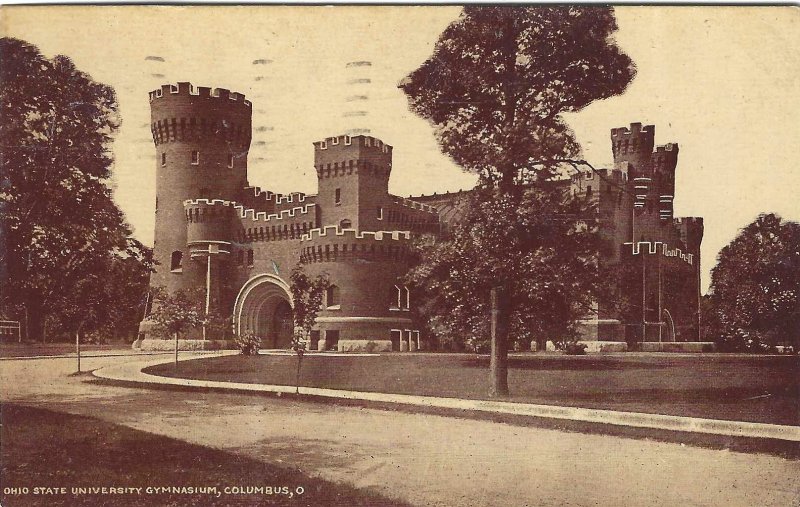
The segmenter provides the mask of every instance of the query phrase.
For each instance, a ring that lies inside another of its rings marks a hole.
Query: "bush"
[[[567,343],[563,350],[565,354],[570,355],[585,355],[586,353],[587,345],[582,343],[575,342]]]
[[[242,334],[234,336],[234,340],[243,355],[257,355],[261,345],[261,338],[250,331],[248,331]]]

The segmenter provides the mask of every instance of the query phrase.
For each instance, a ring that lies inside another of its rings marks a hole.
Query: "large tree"
[[[558,333],[567,332],[577,313],[598,286],[597,224],[590,214],[574,212],[586,205],[565,191],[563,168],[579,164],[580,147],[562,115],[579,111],[594,101],[622,93],[636,72],[632,62],[611,39],[617,27],[611,7],[532,7],[468,6],[441,36],[431,57],[400,84],[408,97],[412,110],[432,123],[442,151],[467,171],[480,175],[479,185],[486,190],[474,194],[470,214],[454,233],[454,242],[440,242],[423,251],[419,274],[429,268],[427,284],[450,283],[447,304],[434,305],[440,309],[459,308],[481,315],[488,301],[488,285],[499,288],[502,296],[499,331],[493,352],[493,394],[505,394],[507,330],[518,331],[524,328],[556,338]],[[453,266],[463,266],[463,284],[454,283]]]
[[[710,307],[704,313],[712,335],[723,350],[751,350],[756,351],[775,344],[788,343],[800,348],[800,223],[783,220],[775,214],[762,214],[753,222],[744,228],[731,243],[720,251],[716,265],[712,271],[712,279],[710,289]]]
[[[119,124],[115,91],[77,69],[69,58],[60,55],[48,60],[34,46],[16,39],[4,38],[0,40],[0,147],[3,249],[3,289],[0,298],[4,312],[25,321],[29,339],[42,337],[42,323],[57,309],[80,306],[80,301],[66,302],[92,282],[83,276],[93,272],[95,281],[108,277],[97,272],[112,266],[103,260],[109,255],[125,258],[131,252],[130,233],[122,213],[113,201],[109,183],[112,160],[110,144]]]

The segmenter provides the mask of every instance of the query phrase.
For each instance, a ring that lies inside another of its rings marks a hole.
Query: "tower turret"
[[[350,136],[344,135],[330,138],[315,143],[315,166],[318,177],[318,195],[316,203],[320,212],[320,222],[322,226],[332,225],[364,231],[372,231],[381,229],[382,208],[388,202],[388,183],[392,166],[392,147],[376,138],[368,136]]]
[[[655,192],[658,196],[659,202],[658,208],[659,212],[659,219],[663,222],[670,222],[673,217],[673,206],[675,182],[675,171],[677,163],[678,151],[679,151],[677,143],[670,143],[663,146],[658,146],[652,154],[652,163],[654,188]]]
[[[639,122],[630,124],[630,128],[622,127],[611,130],[612,151],[615,163],[630,162],[628,175],[631,180],[638,177],[651,177],[651,157],[654,146],[655,126],[651,125],[643,126]]]
[[[247,180],[247,154],[250,146],[252,107],[243,95],[223,89],[195,88],[189,83],[183,82],[176,85],[165,85],[149,93],[151,112],[151,130],[156,151],[156,208],[154,256],[158,264],[150,280],[151,287],[163,286],[170,293],[180,289],[205,286],[207,266],[196,247],[190,251],[187,234],[187,212],[183,203],[194,198],[234,200]],[[209,239],[219,242],[227,238],[206,238],[194,237],[193,242]],[[193,223],[207,225],[204,213],[202,222]]]

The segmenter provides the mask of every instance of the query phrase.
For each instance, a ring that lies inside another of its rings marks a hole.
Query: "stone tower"
[[[206,221],[205,217],[188,217],[184,202],[190,199],[213,199],[234,200],[247,184],[247,156],[251,140],[252,107],[242,94],[231,92],[225,89],[195,88],[188,82],[164,86],[149,93],[151,109],[151,130],[156,151],[156,205],[154,255],[157,265],[150,279],[150,287],[163,287],[170,293],[181,289],[206,287],[207,264],[202,254],[213,242],[215,254],[226,238],[214,238],[215,241],[201,241],[208,238],[189,237],[192,228],[187,228],[187,222]],[[146,320],[139,331],[146,332],[150,326]],[[214,227],[229,233],[230,227]],[[215,221],[223,220],[227,221],[227,217],[213,217]]]
[[[360,135],[354,136],[342,135],[314,143],[315,151],[315,166],[318,177],[318,191],[317,204],[320,214],[321,225],[336,225],[342,228],[363,231],[373,231],[385,228],[382,216],[388,195],[388,183],[392,167],[392,147],[373,137]]]

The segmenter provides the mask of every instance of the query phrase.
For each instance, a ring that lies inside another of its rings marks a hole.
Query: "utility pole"
[[[658,256],[658,318],[659,322],[658,325],[659,343],[662,342],[662,330],[665,323],[663,322],[662,303],[662,275],[661,256]]]
[[[491,345],[490,366],[491,384],[489,393],[490,397],[508,396],[509,392],[507,379],[508,361],[508,323],[509,319],[508,310],[508,295],[504,286],[497,286],[491,289]]]

